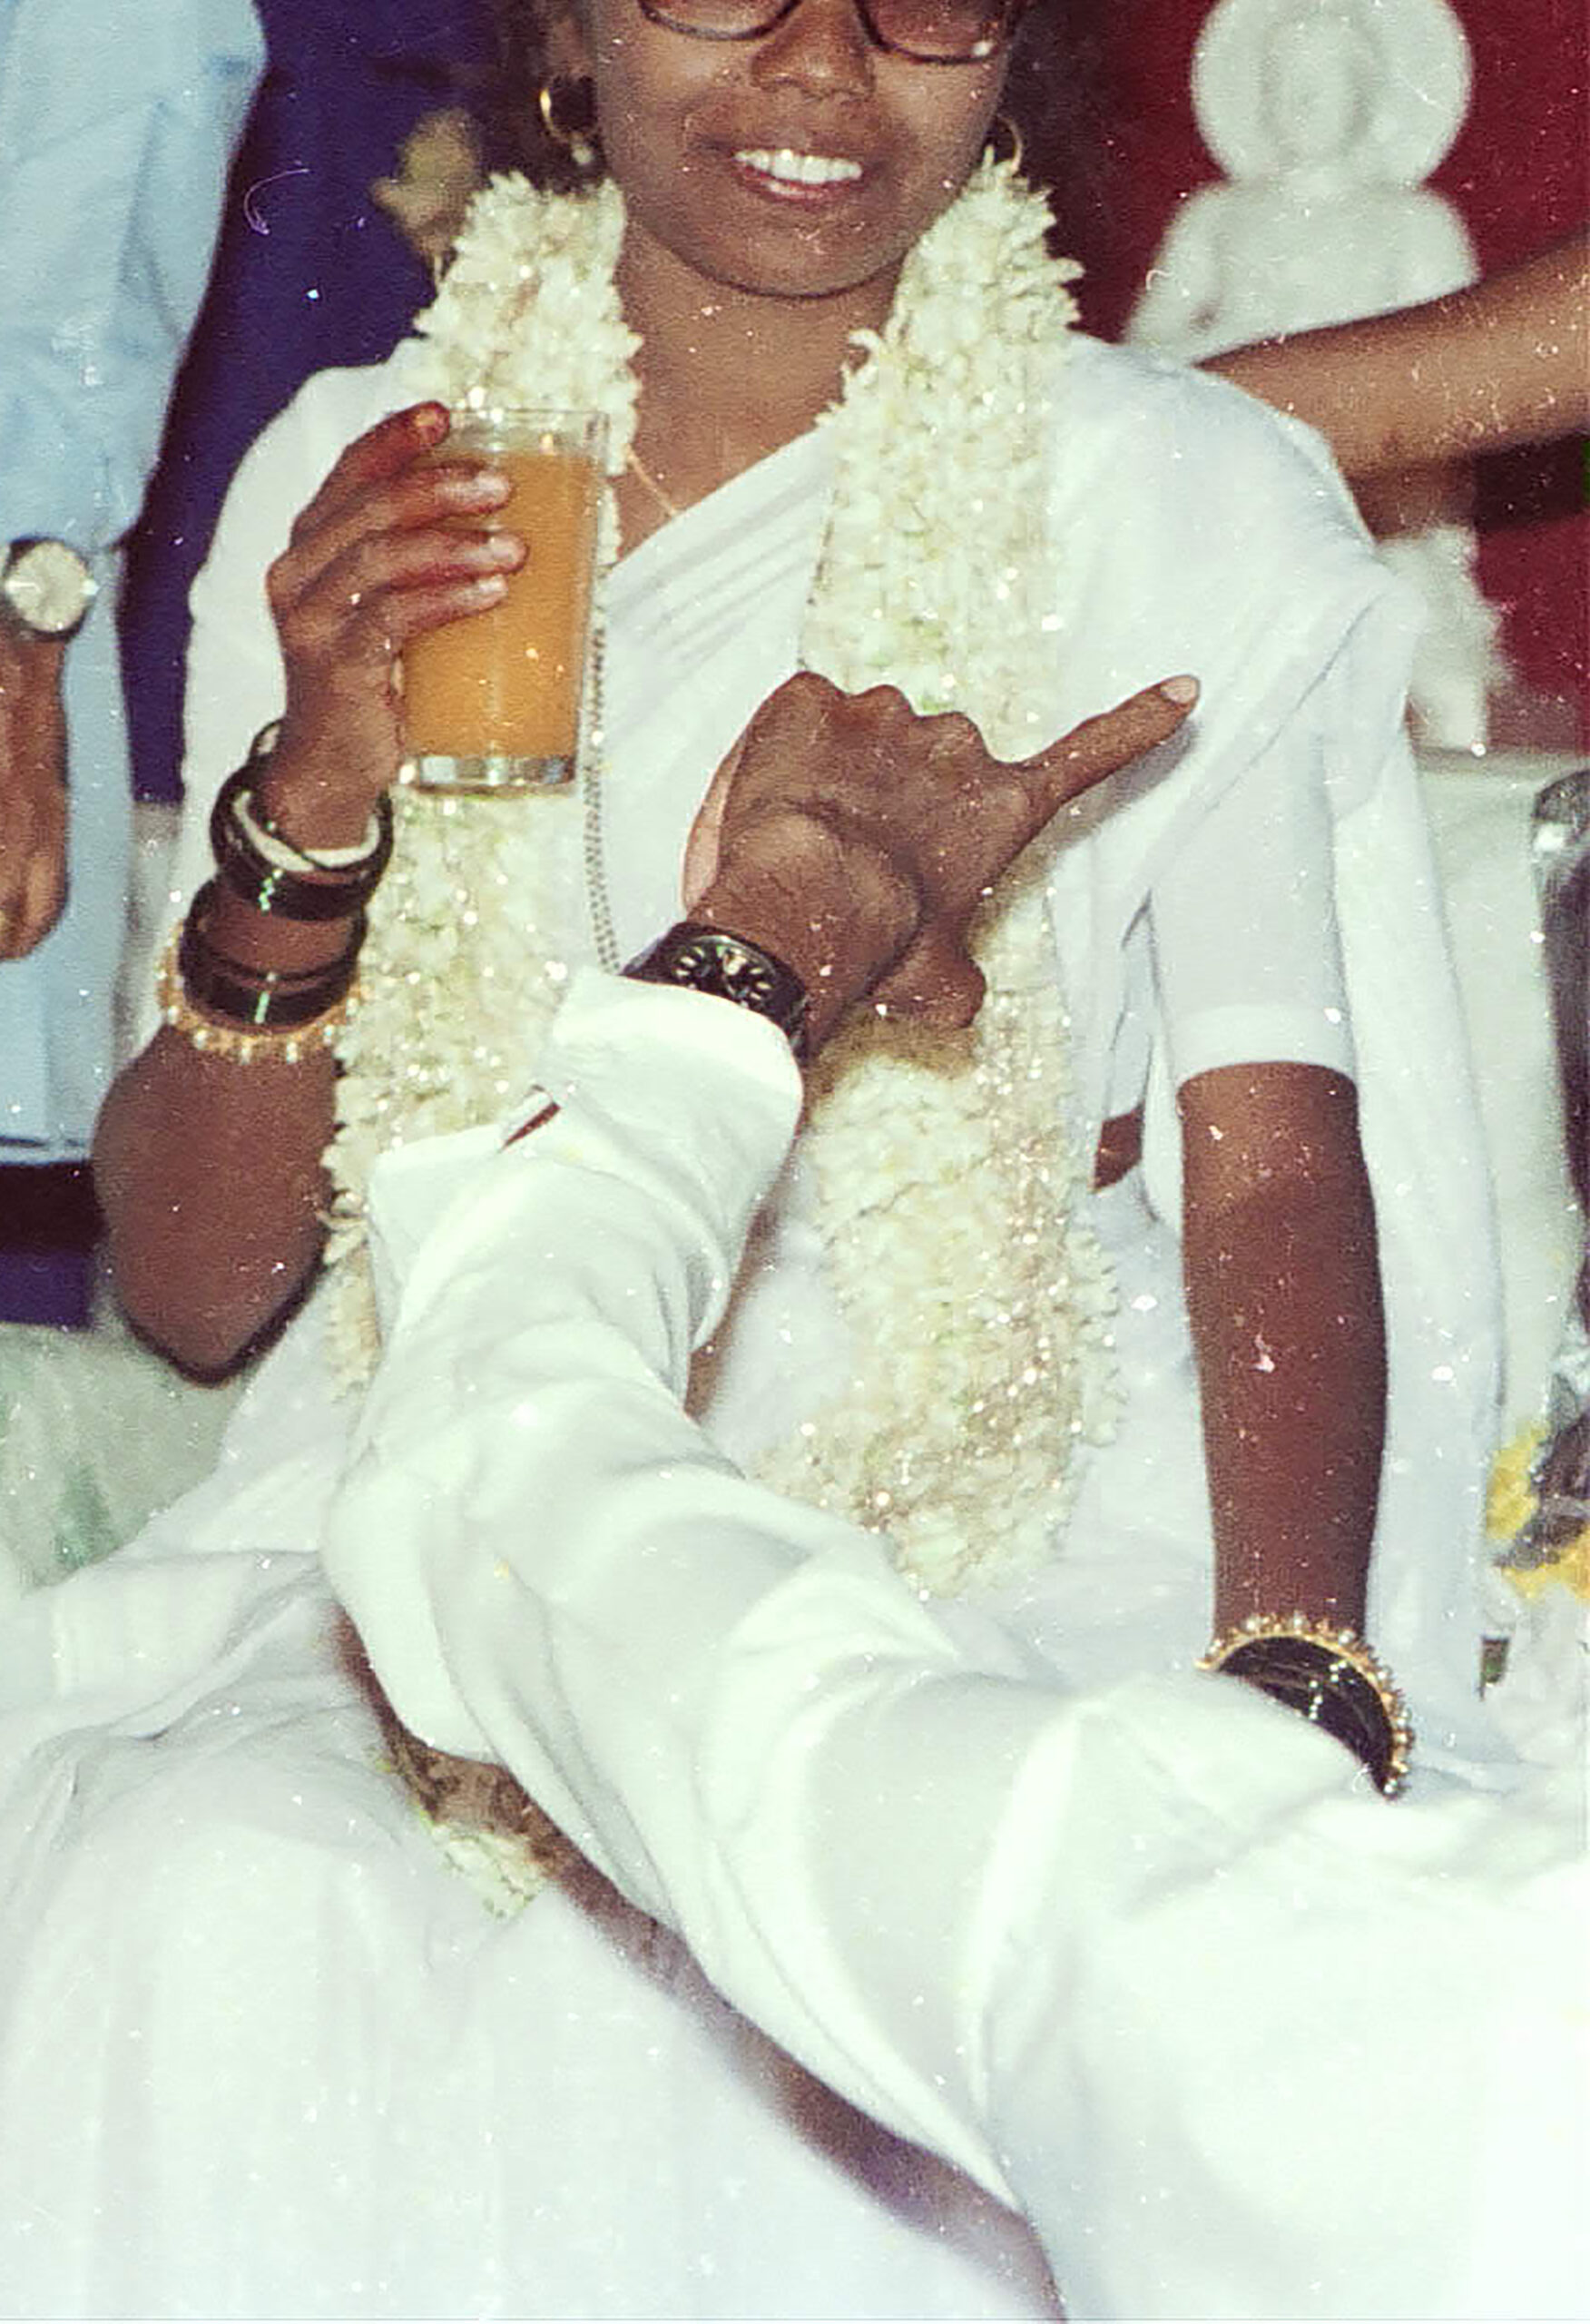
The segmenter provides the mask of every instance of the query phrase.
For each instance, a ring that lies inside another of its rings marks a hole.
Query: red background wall
[[[1475,95],[1458,143],[1430,182],[1459,208],[1484,270],[1508,264],[1581,222],[1590,210],[1590,139],[1586,123],[1590,36],[1584,0],[1453,0],[1471,46]],[[1119,330],[1178,198],[1220,172],[1203,147],[1191,112],[1189,73],[1192,46],[1213,0],[1119,0],[1105,11],[1097,62],[1104,153],[1082,239],[1090,271],[1082,296],[1087,326],[1108,336]],[[1504,614],[1504,645],[1533,699],[1502,710],[1495,739],[1590,743],[1590,574],[1585,516],[1585,446],[1575,442],[1480,461],[1477,481],[1482,586]]]

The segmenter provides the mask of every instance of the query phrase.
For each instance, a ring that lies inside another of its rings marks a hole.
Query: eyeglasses
[[[1009,40],[1028,0],[854,0],[859,19],[870,41],[879,49],[925,64],[956,64],[980,62],[996,54]],[[801,0],[636,0],[643,15],[653,22],[691,37],[721,42],[748,41],[766,34],[792,14]]]

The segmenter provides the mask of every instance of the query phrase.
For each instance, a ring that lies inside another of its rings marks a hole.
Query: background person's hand
[[[23,959],[44,939],[57,921],[66,901],[68,809],[65,720],[61,692],[65,645],[58,640],[25,638],[0,621],[0,960]]]
[[[526,546],[517,536],[485,524],[509,496],[508,481],[476,458],[432,459],[448,428],[444,406],[425,402],[384,419],[348,447],[293,527],[290,547],[270,569],[268,590],[286,665],[286,708],[276,751],[261,786],[266,811],[290,837],[304,846],[358,844],[378,795],[392,782],[404,753],[398,661],[414,636],[498,601],[506,573],[523,563]]]
[[[849,696],[817,675],[800,673],[769,696],[721,766],[694,825],[685,859],[684,892],[690,914],[765,946],[801,976],[811,1000],[810,1039],[820,1041],[851,1002],[867,993],[896,1012],[954,1027],[970,1022],[982,998],[983,980],[967,949],[967,927],[977,906],[1026,845],[1066,803],[1172,735],[1197,696],[1193,680],[1177,677],[1137,694],[1026,760],[1002,763],[986,753],[975,724],[958,713],[921,718],[892,686]]]

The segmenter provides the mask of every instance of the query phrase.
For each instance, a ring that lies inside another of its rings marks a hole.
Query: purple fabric
[[[242,452],[309,375],[327,366],[374,362],[388,354],[428,292],[427,274],[369,194],[370,181],[393,170],[401,143],[421,115],[456,98],[460,77],[485,60],[488,0],[388,0],[376,11],[364,0],[259,0],[269,67],[233,169],[211,282],[172,401],[162,458],[130,549],[121,618],[136,792],[147,799],[178,797],[188,588],[204,556],[224,493]]]
[[[91,1322],[95,1248],[101,1224],[86,1164],[0,1166],[0,1323],[55,1325],[74,1330]]]

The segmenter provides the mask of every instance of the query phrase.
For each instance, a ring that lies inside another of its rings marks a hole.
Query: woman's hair
[[[1105,202],[1101,180],[1103,141],[1099,103],[1102,43],[1097,23],[1110,5],[1118,12],[1120,0],[1032,0],[1014,41],[1001,107],[1002,117],[1018,131],[1023,149],[1023,175],[1045,193],[1056,219],[1056,246],[1092,265],[1094,255],[1092,222]]]
[[[483,163],[487,172],[521,171],[534,184],[555,192],[570,191],[601,172],[578,166],[568,147],[551,133],[541,112],[540,93],[555,81],[547,54],[552,11],[544,0],[494,0],[492,57],[473,91],[472,103],[481,131]]]
[[[1085,202],[1091,197],[1091,166],[1083,157],[1095,152],[1091,85],[1094,47],[1078,20],[1091,13],[1090,0],[1031,0],[1014,43],[1001,112],[1003,122],[1019,136],[1027,179],[1046,191],[1065,231],[1073,222],[1067,188],[1085,186]],[[494,0],[495,54],[474,98],[486,170],[520,170],[535,185],[565,192],[601,174],[601,162],[584,167],[549,130],[541,112],[541,91],[554,84],[546,54],[555,0]],[[563,82],[553,87],[556,118],[566,130],[587,130],[591,123],[579,118],[577,94]]]

